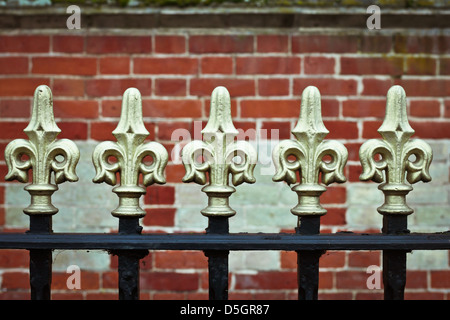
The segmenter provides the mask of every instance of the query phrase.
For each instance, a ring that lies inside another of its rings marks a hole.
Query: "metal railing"
[[[144,126],[140,92],[133,88],[126,90],[123,98],[121,115],[117,128],[112,132],[118,142],[102,142],[94,150],[92,158],[96,173],[93,182],[110,184],[119,198],[119,205],[111,214],[119,219],[118,233],[56,233],[52,231],[52,216],[59,211],[51,203],[51,197],[61,182],[78,180],[75,170],[80,154],[76,144],[66,139],[56,140],[60,130],[54,121],[51,89],[40,85],[35,92],[31,121],[24,131],[30,140],[18,139],[10,142],[5,150],[5,159],[9,170],[5,179],[28,183],[28,172],[32,170],[32,182],[25,187],[31,197],[31,204],[22,211],[30,217],[29,231],[22,233],[0,233],[0,249],[26,249],[30,251],[30,277],[31,299],[51,299],[52,250],[105,250],[118,256],[119,300],[139,299],[139,261],[152,250],[201,250],[208,257],[209,295],[210,300],[228,300],[228,255],[231,250],[277,250],[296,251],[298,259],[298,299],[314,300],[318,298],[319,262],[321,255],[328,250],[383,250],[383,279],[385,299],[403,299],[406,280],[406,253],[412,250],[435,250],[450,249],[450,233],[411,233],[407,226],[407,218],[414,210],[407,206],[406,195],[413,189],[411,185],[419,181],[427,182],[431,180],[429,169],[432,159],[432,150],[425,141],[410,138],[414,133],[407,120],[405,91],[399,86],[392,87],[387,94],[386,117],[378,131],[382,138],[366,141],[360,148],[360,159],[363,171],[359,179],[381,183],[378,188],[384,193],[385,203],[376,210],[383,215],[382,232],[373,234],[353,233],[320,234],[320,219],[327,211],[320,205],[320,196],[329,184],[345,182],[344,170],[348,155],[347,150],[341,142],[324,139],[329,132],[322,122],[320,93],[316,87],[308,87],[303,92],[299,120],[292,132],[296,140],[282,140],[272,152],[276,171],[273,182],[287,182],[298,195],[298,203],[290,212],[299,218],[294,233],[229,233],[229,220],[236,212],[229,206],[229,198],[239,184],[255,182],[253,171],[257,162],[257,154],[251,144],[245,141],[236,141],[237,132],[231,117],[230,96],[226,88],[218,87],[212,92],[210,118],[202,132],[203,140],[190,141],[182,150],[182,160],[186,170],[183,182],[194,182],[205,186],[202,190],[208,196],[208,205],[200,212],[209,219],[206,232],[201,234],[161,234],[143,233],[139,221],[145,214],[139,203],[140,198],[146,191],[145,187],[155,183],[164,184],[168,152],[160,143],[145,141],[149,133]],[[143,161],[147,156],[152,158],[151,165]]]

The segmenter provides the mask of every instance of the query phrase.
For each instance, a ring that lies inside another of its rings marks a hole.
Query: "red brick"
[[[153,300],[186,300],[186,294],[183,292],[154,292],[152,296]],[[196,300],[198,299],[194,299],[192,300]]]
[[[345,266],[345,252],[339,251],[326,251],[321,257],[319,261],[319,264],[320,268],[341,268]]]
[[[99,141],[114,141],[114,136],[112,135],[112,131],[117,127],[117,123],[115,122],[92,122],[90,126],[90,139],[91,139]]]
[[[184,79],[174,79],[170,78],[166,79],[159,78],[155,80],[155,86],[154,90],[156,95],[161,96],[185,96],[187,88],[186,87],[186,80]]]
[[[193,95],[206,96],[210,96],[212,92],[215,88],[219,86],[223,86],[227,88],[232,98],[238,96],[253,96],[255,93],[255,84],[254,80],[250,79],[231,79],[209,78],[195,78],[190,80],[190,94]]]
[[[72,292],[68,293],[64,292],[56,292],[58,293],[52,292],[51,296],[51,300],[84,300],[83,293],[79,292]]]
[[[347,179],[348,182],[360,182],[360,180],[359,178],[362,173],[362,169],[361,165],[347,165],[345,169],[345,175]],[[369,182],[366,183],[370,183],[370,180]]]
[[[0,38],[0,52],[4,52],[11,53],[15,52],[32,53],[40,53],[49,52],[50,46],[50,41],[49,36],[33,35],[20,35],[10,36],[2,35]]]
[[[334,74],[335,70],[335,60],[334,58],[322,57],[310,56],[306,56],[304,59],[304,73],[307,74]]]
[[[326,138],[329,139],[358,139],[358,128],[356,122],[336,120],[324,120],[325,127],[330,131]]]
[[[127,89],[131,87],[137,88],[140,92],[142,96],[151,95],[151,79],[90,79],[86,81],[86,95],[95,97],[114,96],[122,96]]]
[[[299,74],[301,65],[300,64],[300,58],[294,57],[236,57],[236,74],[241,74]]]
[[[36,88],[40,85],[49,85],[49,78],[4,78],[0,80],[0,96],[26,96],[33,97]]]
[[[409,270],[408,272],[407,270],[406,281],[406,289],[427,289],[427,271],[413,270]]]
[[[102,275],[102,288],[106,289],[111,288],[109,289],[114,289],[118,288],[118,272],[114,271],[115,272],[103,272]]]
[[[259,79],[258,82],[258,89],[259,95],[264,96],[278,96],[289,95],[290,87],[290,83],[289,79],[271,78],[269,79]]]
[[[99,70],[101,74],[128,74],[130,71],[130,58],[121,56],[119,57],[101,57],[99,60]]]
[[[173,291],[190,291],[197,290],[199,285],[199,275],[195,273],[162,272],[141,272],[140,278],[141,276],[140,284],[141,290],[150,290]]]
[[[75,75],[95,75],[97,72],[97,58],[73,57],[37,57],[32,60],[33,65],[32,69],[32,73],[39,74],[52,74]]]
[[[437,42],[438,52],[442,54],[449,54],[450,52],[450,37],[447,35],[440,35],[438,36],[437,37]]]
[[[367,52],[376,53],[387,53],[391,51],[392,45],[392,37],[390,36],[370,35],[366,35],[368,36],[362,36],[360,39],[360,51],[364,53],[369,53]]]
[[[320,198],[322,204],[338,204],[345,203],[346,201],[346,188],[342,187],[330,186],[326,189],[328,190],[322,194]]]
[[[269,139],[278,139],[282,140],[291,138],[291,133],[290,122],[286,121],[264,121],[261,126],[261,130],[265,130],[264,138]]]
[[[330,53],[337,53],[356,52],[358,49],[358,37],[354,36],[344,36],[322,35],[301,35],[297,36],[292,36],[292,53],[307,53],[311,52]]]
[[[118,99],[110,99],[106,100],[102,100],[101,102],[101,106],[102,116],[107,117],[120,117],[121,111],[122,100]]]
[[[182,132],[187,134],[188,133],[191,137],[193,134],[193,126],[192,122],[180,122],[182,121],[171,122],[163,121],[165,122],[160,122],[158,125],[158,139],[161,140],[168,140],[175,141],[171,139],[179,139],[178,135],[174,134],[175,130],[179,129],[183,130]]]
[[[174,54],[185,53],[186,49],[186,41],[184,36],[166,35],[155,35],[154,42],[155,40],[155,53],[165,53],[170,54],[170,53]]]
[[[71,96],[83,96],[85,91],[85,85],[84,80],[80,79],[74,79],[58,78],[53,80],[53,85],[51,89],[54,97]]]
[[[294,251],[281,251],[280,254],[280,260],[281,268],[284,269],[296,269],[297,267],[297,253]]]
[[[362,135],[363,139],[377,139],[381,138],[381,135],[377,132],[380,127],[382,123],[382,121],[364,121]]]
[[[175,74],[179,75],[184,74],[197,74],[198,68],[198,59],[194,58],[181,57],[161,58],[155,58],[144,57],[140,58],[134,58],[134,72],[137,74]]]
[[[300,111],[300,102],[295,100],[242,100],[240,104],[241,108],[241,117],[246,118],[270,118],[274,117],[281,118],[298,118]]]
[[[0,253],[0,267],[3,268],[21,268],[28,267],[29,265],[29,251],[25,250],[5,249],[7,250],[1,250]]]
[[[24,74],[28,73],[28,58],[26,57],[0,57],[0,74]]]
[[[385,114],[385,110],[386,102],[385,100],[368,100],[364,99],[358,100],[354,99],[350,99],[343,102],[342,111],[344,117],[373,117],[384,118]]]
[[[450,118],[450,99],[446,99],[445,101],[444,99],[444,115],[446,118]]]
[[[195,35],[189,37],[189,49],[190,53],[249,53],[253,52],[253,36],[231,35]]]
[[[339,101],[335,99],[322,98],[321,100],[321,104],[322,116],[325,117],[335,117],[339,116]]]
[[[359,150],[362,144],[363,143],[345,143],[345,147],[347,148],[348,152],[348,160],[351,161],[359,161]]]
[[[183,164],[168,164],[166,167],[166,181],[169,183],[178,183],[183,180],[182,179],[184,176],[186,172]]]
[[[60,118],[66,118],[71,119],[75,118],[94,119],[98,117],[99,113],[99,109],[98,102],[94,100],[54,100],[53,104],[54,106],[54,113],[55,117]]]
[[[363,89],[362,94],[365,95],[382,96],[386,97],[388,90],[392,87],[393,83],[391,79],[381,79],[366,78],[362,79]]]
[[[370,266],[371,265],[381,266],[381,256],[379,251],[354,251],[352,252],[348,252],[348,266],[351,267],[361,267],[366,268]]]
[[[272,289],[276,290],[281,289],[297,289],[297,273],[292,271],[263,271],[256,274],[236,274],[235,277],[236,282],[235,285],[235,289],[239,290],[242,289],[265,289],[267,290]]]
[[[146,213],[147,213],[143,220],[143,224],[149,226],[162,226],[166,227],[170,226],[174,226],[174,224],[176,209],[174,208],[153,208],[149,209],[146,209]],[[166,172],[169,168],[166,167]]]
[[[430,270],[431,278],[431,287],[434,288],[450,288],[450,271],[448,270],[432,270],[431,272]]]
[[[410,103],[410,110],[409,114],[412,116],[421,117],[439,117],[440,115],[440,102],[436,100],[411,100]]]
[[[445,298],[444,293],[440,292],[432,292],[428,291],[420,292],[409,292],[406,290],[404,295],[404,299],[407,300],[444,300]]]
[[[89,291],[86,295],[86,300],[97,300],[95,301],[102,300],[117,300],[119,299],[118,292],[114,293],[104,292],[90,293]]]
[[[156,251],[155,254],[155,268],[168,269],[204,269],[208,267],[207,257],[205,256],[203,252],[197,251]]]
[[[353,299],[353,295],[352,292],[336,292],[338,293],[330,292],[319,292],[318,295],[318,300],[339,300],[337,301],[344,300],[351,300]]]
[[[321,217],[321,224],[324,225],[334,225],[332,226],[341,225],[345,225],[346,223],[346,208],[330,207],[326,207],[327,213],[327,214]]]
[[[5,139],[9,140],[19,138],[27,138],[26,134],[22,131],[27,127],[28,123],[26,122],[1,122],[0,125],[0,139]]]
[[[88,136],[87,131],[87,123],[83,122],[58,122],[58,125],[61,130],[61,132],[58,136],[58,138],[65,138],[73,140],[86,140]]]
[[[162,100],[151,99],[147,100],[143,100],[143,113],[144,117],[157,117],[178,118],[180,117],[197,118],[201,117],[202,113],[202,105],[201,101],[197,100]]]
[[[256,123],[252,121],[234,121],[235,126],[239,133],[236,137],[237,140],[256,140],[257,138]]]
[[[355,74],[359,75],[374,74],[382,74],[394,76],[397,75],[401,75],[403,72],[403,58],[392,57],[386,58],[362,58],[358,57],[356,58],[350,57],[341,57],[341,74]]]
[[[382,300],[384,299],[384,295],[382,290],[371,290],[371,292],[356,292],[356,294],[354,300],[372,300],[370,301],[378,300]]]
[[[425,96],[427,97],[432,96],[441,96],[446,97],[450,95],[450,80],[444,79],[432,79],[428,80],[410,79],[400,79],[395,81],[395,84],[401,85],[404,89],[406,93],[407,97],[418,96]]]
[[[24,272],[6,272],[2,274],[2,280],[1,287],[4,289],[28,289],[30,288],[29,279],[29,274]]]
[[[319,281],[318,286],[319,290],[322,289],[331,289],[333,288],[334,274],[333,272],[324,271],[320,271],[319,274]]]
[[[440,69],[439,74],[442,75],[450,75],[450,58],[441,58],[440,61]]]
[[[80,53],[84,51],[84,39],[86,39],[82,36],[59,35],[58,35],[54,35],[52,41],[52,50],[53,52],[76,53]]]
[[[231,74],[233,71],[233,59],[230,57],[205,57],[201,58],[201,73],[204,74]]]
[[[436,122],[430,121],[425,122],[419,121],[421,122],[410,121],[411,127],[415,130],[415,134],[413,138],[436,139],[443,139],[450,138],[450,122],[440,122],[434,121]]]
[[[441,49],[439,46],[439,39],[435,36],[423,35],[425,36],[413,35],[405,35],[399,34],[394,36],[394,51],[398,53],[441,53]]]
[[[322,95],[341,95],[339,96],[355,95],[357,92],[357,84],[356,80],[350,79],[339,79],[333,78],[329,79],[321,78],[298,78],[294,80],[294,94],[301,94],[305,88],[309,86],[313,86],[317,87]]]
[[[288,52],[289,39],[287,35],[258,35],[257,38],[257,52],[265,53],[274,52]]]
[[[3,118],[13,117],[16,118],[28,118],[30,115],[30,108],[31,104],[30,100],[26,99],[8,99],[4,100],[0,100],[0,117]]]
[[[437,65],[436,59],[432,58],[424,57],[408,57],[406,60],[406,73],[410,75],[432,75],[436,74],[436,63]]]
[[[86,42],[86,52],[95,54],[112,53],[150,53],[152,49],[150,36],[88,36]]]
[[[364,271],[342,271],[336,274],[336,288],[341,289],[367,289],[367,278],[374,274],[367,273]]]
[[[175,188],[171,186],[151,186],[147,188],[147,192],[145,196],[144,197],[144,202],[147,204],[155,205],[162,204],[174,204],[175,200]]]

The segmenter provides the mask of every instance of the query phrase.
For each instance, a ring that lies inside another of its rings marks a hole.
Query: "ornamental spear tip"
[[[406,94],[402,87],[394,86],[388,91],[387,98],[385,119],[378,131],[383,139],[371,139],[362,144],[359,152],[359,156],[363,171],[360,176],[360,180],[364,181],[371,180],[380,183],[379,188],[385,194],[385,203],[377,209],[380,214],[387,215],[391,214],[402,215],[408,215],[415,211],[406,204],[406,195],[414,188],[410,185],[419,181],[427,182],[431,180],[429,169],[432,159],[432,149],[427,143],[419,139],[409,140],[414,133],[407,119],[406,106]],[[381,160],[376,161],[374,157],[381,154]],[[410,161],[411,155],[415,156],[416,160]]]
[[[303,92],[301,102],[300,115],[296,125],[292,132],[298,140],[305,139],[316,141],[316,143],[322,141],[329,132],[326,128],[322,120],[321,105],[321,97],[318,88],[309,85]]]
[[[219,86],[214,89],[211,96],[210,113],[209,119],[205,127],[201,132],[206,136],[211,136],[218,132],[222,132],[228,135],[236,136],[238,133],[233,123],[231,115],[231,106],[230,95],[227,89],[223,86]]]
[[[53,112],[53,102],[51,90],[48,86],[43,85],[36,88],[34,95],[33,108],[30,123],[24,130],[30,140],[17,139],[10,142],[5,149],[5,158],[8,168],[8,173],[4,179],[9,180],[17,180],[21,182],[28,182],[28,171],[32,168],[32,183],[26,186],[25,190],[31,194],[31,204],[22,211],[29,215],[52,215],[57,213],[58,209],[51,204],[51,196],[58,189],[57,184],[67,181],[76,182],[78,178],[75,171],[80,155],[78,148],[71,140],[65,139],[56,140],[56,136],[61,132],[55,122]],[[22,159],[23,155],[29,156],[27,160]],[[52,173],[54,173],[54,185],[52,181]],[[58,156],[62,156],[62,160],[58,160]]]
[[[415,132],[410,125],[408,120],[406,106],[406,94],[404,90],[401,86],[397,85],[390,88],[387,94],[386,111],[384,120],[378,131],[382,136],[383,138],[388,139],[394,138],[404,141],[408,140]]]
[[[253,147],[246,141],[234,141],[238,133],[232,122],[231,113],[230,96],[228,90],[223,87],[216,87],[212,93],[210,115],[207,125],[202,131],[203,137],[202,141],[194,140],[187,144],[182,151],[182,160],[186,170],[183,182],[195,182],[201,184],[207,184],[207,172],[210,184],[201,189],[208,195],[208,206],[200,212],[205,216],[215,216],[230,217],[236,213],[229,205],[229,198],[236,188],[229,186],[229,176],[231,176],[233,185],[237,186],[244,182],[251,183],[255,182],[253,171],[257,161],[257,154]],[[203,156],[206,160],[201,164],[197,160],[198,156]],[[237,165],[233,159],[238,156],[242,161]]]
[[[320,92],[316,87],[311,86],[304,89],[302,94],[301,111],[297,126],[291,131],[298,140],[283,140],[274,148],[272,156],[276,170],[273,181],[286,181],[289,185],[295,184],[291,189],[298,194],[298,205],[290,211],[296,216],[317,216],[324,215],[327,211],[320,205],[319,196],[327,190],[319,181],[320,173],[325,186],[335,182],[341,183],[346,181],[343,170],[348,157],[348,152],[344,145],[338,141],[330,140],[324,141],[324,137],[329,133],[322,121],[321,111]],[[322,159],[326,156],[330,156],[332,161],[326,162]],[[287,159],[291,156],[296,158],[291,161]],[[297,171],[299,175],[300,181],[297,181]]]
[[[51,89],[45,85],[40,85],[35,89],[31,119],[28,125],[24,130],[24,131],[30,139],[45,139],[52,142],[61,131],[54,120],[53,105],[53,101]]]
[[[160,143],[152,141],[150,142],[144,142],[149,133],[144,126],[142,112],[142,102],[139,90],[134,88],[128,88],[125,92],[123,98],[121,116],[117,128],[112,132],[118,142],[105,141],[96,146],[93,153],[92,158],[96,172],[93,182],[98,183],[105,182],[111,185],[116,185],[116,173],[120,172],[120,185],[112,189],[119,196],[119,206],[111,212],[113,216],[120,217],[132,217],[137,218],[145,216],[146,212],[139,206],[139,199],[147,191],[139,184],[139,176],[142,175],[142,181],[144,186],[148,186],[154,183],[164,184],[166,181],[164,175],[164,170],[168,161],[168,152]],[[153,160],[152,165],[146,165],[143,161],[146,156],[150,156]],[[113,157],[117,159],[117,163],[110,163],[108,157]]]

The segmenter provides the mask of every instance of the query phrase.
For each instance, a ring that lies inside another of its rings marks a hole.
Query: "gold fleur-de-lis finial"
[[[324,139],[329,132],[323,124],[321,113],[321,100],[319,91],[316,87],[308,86],[302,94],[300,117],[296,126],[292,131],[297,140],[283,140],[274,148],[272,156],[276,170],[273,181],[286,181],[289,185],[295,184],[292,188],[298,195],[298,205],[290,211],[296,216],[317,216],[324,215],[327,211],[320,204],[319,197],[327,189],[319,182],[319,175],[326,186],[334,182],[342,183],[346,181],[343,171],[349,154],[343,144],[337,141]],[[323,161],[326,155],[331,157],[331,162]],[[297,171],[301,180],[297,182]]]
[[[411,127],[407,119],[406,104],[406,95],[404,89],[397,85],[390,88],[387,95],[386,112],[385,119],[378,131],[383,139],[372,139],[365,142],[361,147],[359,153],[363,171],[359,179],[363,181],[372,180],[379,183],[384,182],[378,187],[385,194],[385,203],[377,209],[380,214],[396,214],[407,215],[414,212],[406,203],[406,195],[413,189],[411,185],[419,181],[428,182],[432,180],[428,170],[432,160],[432,149],[427,143],[419,139],[409,140],[415,131]],[[375,155],[381,155],[381,160],[375,160]],[[409,160],[412,155],[416,156],[416,160]]]
[[[145,211],[139,206],[139,198],[147,192],[139,183],[139,178],[142,174],[142,182],[145,187],[154,183],[165,184],[164,170],[168,161],[168,152],[159,142],[144,142],[149,134],[143,123],[141,94],[136,88],[130,88],[125,91],[122,103],[121,116],[117,128],[112,132],[118,142],[105,141],[95,147],[92,158],[96,173],[93,182],[98,183],[105,182],[111,185],[116,186],[116,173],[120,172],[120,185],[112,189],[119,196],[119,206],[111,214],[117,217],[132,217],[139,218],[145,216]],[[152,163],[148,166],[143,159],[149,155],[152,159]],[[116,158],[117,162],[111,161],[111,157]]]
[[[24,130],[30,140],[20,139],[14,140],[8,144],[5,150],[5,159],[9,170],[5,178],[7,180],[17,180],[24,183],[28,182],[28,171],[32,169],[32,183],[24,188],[31,194],[31,204],[23,211],[29,215],[52,215],[57,213],[58,209],[51,204],[51,196],[58,189],[57,185],[66,181],[74,182],[78,180],[75,169],[80,157],[79,149],[71,140],[65,139],[56,140],[57,136],[61,131],[54,121],[52,92],[48,86],[42,85],[35,89],[31,120],[29,124]],[[54,173],[54,184],[52,184],[52,173]]]
[[[238,133],[232,121],[229,91],[224,87],[216,87],[212,94],[209,121],[202,131],[203,141],[193,140],[182,149],[182,160],[186,170],[183,182],[195,182],[202,185],[207,183],[207,172],[209,176],[209,184],[201,189],[208,195],[208,206],[200,212],[205,216],[210,217],[215,216],[230,217],[236,213],[229,205],[229,198],[236,189],[228,184],[230,175],[234,186],[238,186],[244,182],[251,183],[255,182],[253,171],[257,161],[257,154],[251,144],[245,141],[234,141]],[[235,156],[240,158],[240,162],[234,161]],[[199,161],[198,157],[204,157],[204,162]]]

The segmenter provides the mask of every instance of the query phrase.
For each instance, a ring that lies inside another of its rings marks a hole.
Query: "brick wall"
[[[345,172],[348,182],[330,186],[321,199],[328,212],[321,220],[322,232],[352,231],[363,232],[379,232],[382,218],[375,210],[384,199],[376,184],[359,182],[360,166],[358,155],[360,145],[369,138],[380,138],[377,132],[385,113],[385,96],[390,86],[398,83],[406,90],[410,123],[416,132],[415,136],[426,140],[433,147],[434,159],[431,167],[432,183],[417,183],[407,201],[416,211],[408,220],[411,231],[435,232],[449,230],[450,83],[450,35],[444,30],[384,30],[370,31],[366,29],[306,30],[280,29],[160,29],[140,30],[106,29],[72,31],[35,29],[0,30],[0,226],[2,232],[25,231],[28,227],[28,217],[21,212],[30,200],[21,183],[3,181],[7,171],[3,151],[7,143],[16,138],[26,138],[23,131],[29,120],[34,89],[41,84],[49,85],[53,92],[56,121],[62,131],[58,138],[74,139],[81,151],[81,159],[77,170],[80,182],[61,184],[52,201],[61,210],[53,219],[55,232],[116,232],[117,220],[108,213],[116,207],[117,199],[110,186],[93,184],[94,171],[91,160],[92,149],[101,141],[114,139],[111,133],[116,126],[120,114],[121,96],[128,87],[138,87],[143,97],[143,115],[151,139],[161,142],[172,153],[179,145],[172,135],[175,129],[185,129],[196,138],[208,117],[210,94],[217,85],[227,86],[232,98],[232,113],[235,126],[247,131],[239,138],[248,138],[259,147],[261,165],[256,166],[256,184],[239,186],[229,201],[238,214],[229,221],[232,232],[292,232],[297,220],[289,211],[296,203],[296,196],[286,185],[271,182],[273,171],[270,161],[270,149],[281,139],[293,138],[290,132],[298,119],[301,91],[308,85],[317,86],[322,94],[322,109],[325,125],[330,132],[327,138],[341,140],[349,150],[349,159]],[[208,222],[199,212],[207,202],[198,185],[181,183],[185,168],[172,156],[166,169],[167,185],[148,187],[143,203],[148,215],[141,222],[145,232],[202,232]],[[296,299],[296,255],[291,252],[231,252],[230,257],[230,299]],[[141,295],[143,299],[206,299],[208,295],[207,261],[202,252],[155,251],[149,254],[141,263]],[[117,258],[104,252],[55,251],[54,259],[53,299],[117,299]],[[345,252],[326,252],[320,263],[319,299],[382,299],[382,290],[368,290],[366,285],[368,265],[381,265],[381,253],[377,251]],[[415,252],[408,255],[407,299],[448,299],[450,294],[449,256],[447,251]],[[0,254],[0,299],[25,299],[29,298],[28,251],[2,250]],[[66,288],[67,267],[74,264],[82,269],[82,290],[70,290]]]

